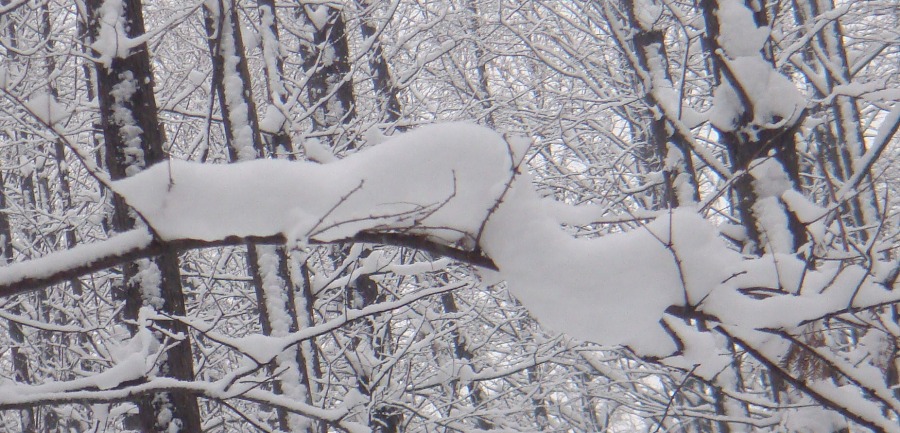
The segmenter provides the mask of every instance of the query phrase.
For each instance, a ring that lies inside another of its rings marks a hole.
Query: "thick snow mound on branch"
[[[537,197],[528,174],[514,174],[525,151],[523,140],[509,140],[487,129],[469,124],[455,123],[420,128],[353,155],[328,164],[263,160],[227,165],[213,165],[174,161],[156,166],[124,181],[116,182],[115,187],[163,239],[196,239],[212,241],[234,236],[269,236],[283,233],[289,239],[327,241],[348,238],[363,230],[402,232],[426,235],[443,242],[479,247],[495,261],[514,295],[545,325],[578,338],[605,344],[627,344],[644,353],[666,355],[676,347],[659,322],[667,306],[698,302],[725,278],[732,264],[740,261],[724,245],[711,225],[691,210],[677,210],[631,232],[594,239],[575,239],[561,229],[544,200]]]
[[[755,329],[790,329],[841,311],[896,302],[900,287],[893,275],[894,264],[877,262],[871,268],[827,262],[812,270],[803,258],[781,252],[748,259],[729,249],[713,225],[689,207],[661,212],[656,220],[623,233],[578,240],[562,229],[558,218],[563,204],[540,198],[533,188],[530,176],[517,166],[525,154],[525,143],[470,124],[457,123],[431,126],[398,136],[346,158],[325,164],[263,160],[229,165],[211,165],[174,161],[158,165],[112,186],[146,219],[159,241],[201,240],[234,242],[236,237],[284,235],[290,241],[332,242],[351,238],[360,232],[413,234],[458,248],[480,249],[499,267],[499,277],[508,281],[510,290],[539,321],[551,329],[600,344],[628,346],[641,355],[663,357],[688,369],[702,364],[695,374],[713,374],[729,356],[708,358],[704,347],[714,347],[709,334],[675,322],[698,315],[735,331]],[[0,269],[0,288],[97,261],[106,262],[117,255],[149,247],[153,239],[141,228],[132,233]],[[792,191],[779,187],[769,192],[784,196]],[[822,212],[809,208],[803,215]]]
[[[302,240],[310,238],[326,241],[349,237],[363,230],[392,229],[432,235],[448,242],[456,242],[477,231],[511,176],[511,150],[503,138],[491,131],[471,124],[450,124],[419,129],[343,159],[326,164],[277,160],[258,160],[229,165],[217,165],[175,161],[159,164],[138,175],[116,183],[116,190],[141,214],[163,239],[195,239],[211,241],[231,236],[268,236],[283,233],[291,239]]]
[[[711,225],[690,209],[677,210],[635,230],[594,239],[572,239],[534,206],[540,202],[526,197],[534,194],[533,190],[522,188],[501,210],[485,236],[484,249],[494,259],[514,295],[546,326],[579,338],[603,344],[626,344],[639,353],[650,356],[666,356],[677,350],[674,342],[659,323],[666,309],[673,305],[694,305],[704,298],[727,277],[740,260],[737,254],[728,250]],[[532,215],[514,223],[515,215]]]

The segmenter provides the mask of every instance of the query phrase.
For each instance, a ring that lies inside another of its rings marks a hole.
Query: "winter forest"
[[[900,137],[900,3],[883,0],[0,0],[0,431],[17,433],[408,432],[900,432]]]

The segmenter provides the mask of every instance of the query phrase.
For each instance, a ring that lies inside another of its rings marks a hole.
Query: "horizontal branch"
[[[0,387],[0,391],[16,390],[18,393],[1,394],[0,411],[32,408],[39,405],[84,404],[109,403],[128,401],[133,401],[135,397],[163,392],[182,393],[203,397],[215,401],[226,401],[232,398],[278,407],[299,415],[331,422],[341,422],[349,412],[346,407],[340,406],[330,409],[316,407],[289,397],[256,388],[244,390],[238,393],[230,393],[223,390],[223,379],[215,382],[187,381],[164,377],[144,378],[127,383],[120,387],[106,390],[90,389],[66,390],[43,390],[41,385],[30,387],[26,386]]]
[[[49,254],[43,257],[0,267],[0,297],[6,297],[32,291],[140,259],[153,257],[166,253],[179,253],[195,249],[252,244],[284,245],[288,240],[281,234],[266,236],[230,236],[223,239],[211,241],[192,239],[180,239],[165,241],[153,238],[146,229],[135,229],[95,243],[80,245],[74,248]],[[351,237],[327,242],[310,239],[309,244],[322,244],[348,242],[360,242],[390,245],[417,249],[484,268],[498,270],[492,259],[476,251],[469,251],[438,243],[423,236],[399,233],[360,232]]]

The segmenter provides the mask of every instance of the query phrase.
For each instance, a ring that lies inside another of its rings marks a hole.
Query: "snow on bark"
[[[679,306],[739,329],[789,329],[837,312],[897,301],[899,292],[884,286],[891,266],[864,267],[828,261],[814,270],[793,254],[772,253],[749,259],[728,248],[715,227],[689,207],[662,213],[655,221],[628,232],[589,239],[570,237],[533,188],[528,174],[513,175],[525,144],[471,124],[443,124],[418,129],[329,164],[262,160],[226,165],[179,162],[155,166],[133,177],[115,182],[113,187],[145,217],[162,241],[219,240],[236,237],[285,235],[289,240],[325,242],[344,239],[361,232],[418,234],[443,243],[479,248],[499,266],[498,277],[508,280],[511,291],[538,320],[549,327],[582,339],[610,345],[625,344],[644,356],[667,356],[679,350],[693,362],[721,365],[701,347],[718,347],[699,338],[697,333],[674,325],[666,310]],[[287,346],[265,348],[264,341],[300,342],[309,329],[281,338],[259,336],[247,353],[264,350],[256,360],[264,363]],[[774,198],[784,188],[775,180],[767,183]],[[5,269],[0,269],[0,281],[6,278]]]
[[[96,40],[90,47],[99,54],[98,62],[109,68],[114,58],[127,58],[132,48],[143,41],[136,43],[127,36],[127,24],[124,15],[125,11],[123,0],[105,0],[100,8],[99,15],[99,31]]]
[[[154,261],[147,259],[137,260],[138,272],[133,278],[138,282],[143,300],[143,304],[151,306],[157,309],[162,310],[165,304],[160,287],[162,283],[162,276],[159,268]]]
[[[140,212],[163,239],[187,238],[205,240],[216,240],[235,235],[245,236],[285,234],[294,241],[312,237],[322,241],[346,238],[362,230],[385,226],[433,236],[451,244],[474,236],[511,177],[509,148],[496,133],[473,125],[457,124],[436,126],[400,136],[357,155],[325,164],[318,164],[277,160],[256,160],[227,166],[176,161],[150,168],[139,175],[116,184],[116,189]],[[217,215],[216,222],[210,225],[208,215]]]
[[[292,290],[289,284],[279,276],[279,258],[274,247],[267,245],[256,246],[258,257],[257,263],[262,283],[263,296],[267,315],[265,319],[271,328],[271,337],[284,337],[290,333],[293,320],[285,307],[289,301],[286,290]],[[281,391],[284,395],[303,401],[307,400],[300,372],[301,367],[297,361],[296,352],[298,348],[294,347],[280,352],[275,357],[278,368]],[[304,431],[303,424],[307,422],[300,417],[291,414],[289,421],[294,431]]]
[[[775,69],[772,64],[764,59],[761,53],[770,33],[769,27],[759,27],[755,24],[751,10],[737,0],[719,0],[716,15],[719,21],[719,33],[717,40],[724,53],[718,53],[736,82],[723,82],[713,91],[713,105],[709,113],[709,121],[721,131],[733,131],[742,126],[738,120],[747,109],[751,110],[751,124],[753,128],[772,129],[792,125],[800,119],[807,101],[790,80]],[[751,129],[743,131],[755,136],[756,131]],[[750,100],[743,101],[739,93]]]
[[[120,82],[113,86],[110,94],[114,99],[112,110],[112,121],[119,126],[119,133],[125,146],[123,152],[125,159],[124,163],[126,176],[131,176],[141,171],[146,165],[141,136],[143,130],[137,123],[130,108],[124,104],[130,102],[137,89],[137,83],[132,71],[125,71],[119,75]]]
[[[257,158],[257,152],[254,146],[253,131],[248,118],[250,114],[246,99],[251,96],[244,94],[245,86],[238,69],[242,54],[237,52],[235,44],[234,26],[232,20],[232,14],[224,13],[221,29],[222,34],[220,38],[220,54],[223,60],[223,82],[225,101],[228,108],[228,114],[233,134],[233,145],[237,152],[238,161],[248,161]]]
[[[785,192],[793,190],[793,185],[781,165],[772,158],[756,160],[750,170],[750,174],[754,179],[752,184],[758,200],[751,206],[756,218],[757,228],[760,234],[760,243],[766,253],[781,253],[788,254],[793,252],[793,236],[789,229],[788,218],[780,198]]]
[[[95,388],[102,391],[111,390],[126,382],[155,375],[156,361],[162,346],[149,328],[151,323],[150,318],[157,315],[150,308],[143,308],[137,321],[140,326],[133,336],[124,338],[119,344],[107,344],[108,355],[113,365],[101,372],[89,376],[68,381],[56,382],[51,381],[38,385],[0,384],[0,403],[12,402],[18,399],[26,400],[30,397],[58,393],[73,390]],[[128,331],[122,330],[122,334],[128,336]]]
[[[271,134],[276,134],[283,130],[285,121],[287,120],[282,111],[275,105],[269,105],[266,110],[265,116],[260,121],[259,126],[261,131]]]
[[[107,257],[147,247],[152,241],[151,235],[143,230],[133,230],[112,237],[101,243],[90,243],[80,244],[69,249],[24,262],[13,263],[0,268],[0,286],[6,286],[18,284],[27,284],[28,278],[37,279],[46,276],[64,272],[69,269],[74,269],[86,263],[91,263],[99,257]]]
[[[645,50],[647,56],[648,70],[652,86],[650,90],[654,99],[660,106],[664,113],[682,122],[686,128],[694,128],[700,125],[706,120],[704,116],[685,104],[684,97],[672,81],[666,75],[666,67],[663,63],[664,59],[660,54],[664,48],[658,44],[653,44]]]
[[[270,87],[270,93],[273,97],[271,98],[273,102],[278,103],[284,100],[288,94],[280,75],[278,65],[282,47],[279,44],[278,36],[272,31],[275,24],[275,14],[270,5],[260,5],[260,27],[261,45],[263,53],[263,57],[266,66],[267,82]]]

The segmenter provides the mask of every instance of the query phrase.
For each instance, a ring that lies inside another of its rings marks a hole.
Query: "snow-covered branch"
[[[35,259],[0,267],[0,298],[40,289],[55,284],[139,259],[153,257],[168,251],[184,252],[195,249],[252,244],[286,245],[286,238],[280,234],[269,236],[231,236],[214,241],[191,239],[154,240],[146,229],[141,228],[117,235],[107,240],[78,246]],[[399,233],[360,232],[350,237],[327,242],[362,242],[407,247],[450,258],[479,267],[496,270],[496,266],[490,259],[480,253],[438,243],[422,236]],[[309,244],[322,244],[327,243],[310,238]]]

